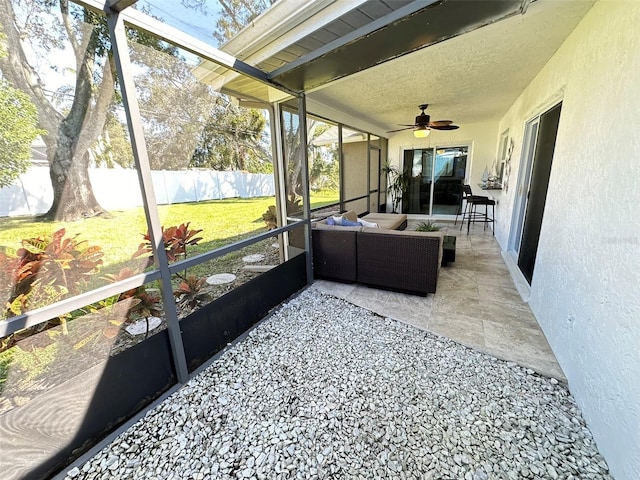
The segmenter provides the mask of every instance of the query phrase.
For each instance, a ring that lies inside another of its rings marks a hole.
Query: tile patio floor
[[[566,383],[566,378],[528,305],[521,298],[502,258],[500,248],[489,230],[484,231],[481,224],[473,225],[469,236],[464,228],[462,232],[451,222],[439,222],[446,227],[446,235],[456,235],[456,261],[440,269],[436,294],[423,297],[379,290],[356,284],[345,284],[318,279],[311,288],[330,294],[377,313],[454,340],[462,344],[505,360],[509,360]],[[410,219],[408,229],[414,229],[417,221]]]

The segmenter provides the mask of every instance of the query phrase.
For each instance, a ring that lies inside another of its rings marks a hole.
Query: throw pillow
[[[371,222],[361,219],[360,219],[357,221],[363,225],[361,226],[372,228],[379,228],[378,224],[373,222]]]
[[[354,222],[343,218],[342,222],[342,226],[361,226],[363,225],[359,222]]]
[[[335,225],[335,221],[334,221],[333,217],[328,217],[326,220],[327,225]]]
[[[352,222],[356,222],[358,221],[358,217],[356,212],[354,210],[350,210],[342,214],[342,218]]]

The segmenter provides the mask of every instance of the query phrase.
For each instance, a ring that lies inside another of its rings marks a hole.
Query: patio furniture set
[[[312,223],[313,268],[315,277],[348,283],[359,283],[378,288],[425,296],[436,291],[439,270],[443,260],[443,233],[439,231],[433,232],[406,231],[407,216],[403,214],[370,213],[360,218],[352,210],[339,217],[332,217]],[[449,251],[447,257],[455,261],[455,256],[451,257],[451,243],[448,242]]]

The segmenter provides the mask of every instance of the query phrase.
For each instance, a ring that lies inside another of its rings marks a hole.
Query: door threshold
[[[531,291],[531,287],[522,273],[519,268],[516,261],[513,256],[513,252],[502,251],[502,256],[513,280],[518,292],[525,303],[529,302]]]

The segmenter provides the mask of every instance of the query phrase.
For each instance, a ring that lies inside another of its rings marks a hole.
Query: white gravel
[[[304,479],[311,478],[356,479],[390,478],[409,479],[612,479],[570,394],[562,384],[511,363],[505,362],[420,330],[377,315],[333,297],[307,290],[284,306],[209,367],[80,468],[69,470],[67,479]]]

